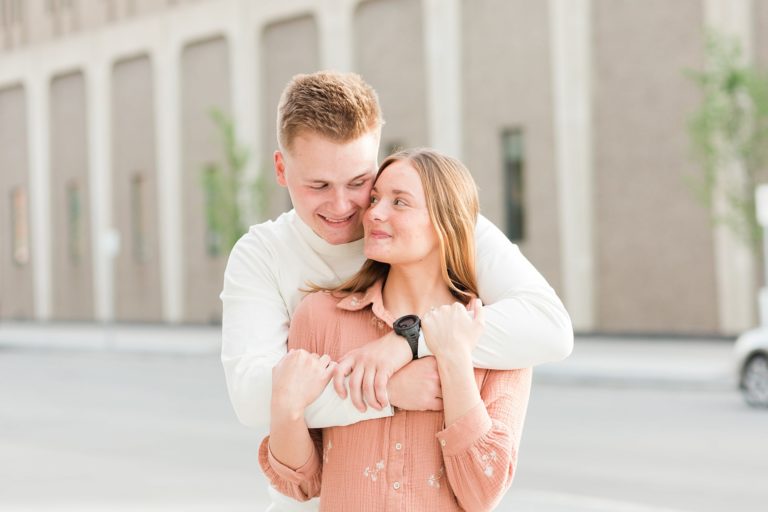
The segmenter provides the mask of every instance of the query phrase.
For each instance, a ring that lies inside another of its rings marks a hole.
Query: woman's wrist
[[[436,357],[439,372],[450,374],[456,376],[463,375],[461,376],[473,375],[473,367],[471,355],[468,351],[457,350],[457,351],[444,352]]]
[[[292,422],[303,419],[305,408],[287,397],[281,397],[273,396],[271,404],[271,409],[270,413],[273,420],[287,421]]]
[[[457,345],[447,348],[445,348],[437,353],[433,353],[439,363],[442,362],[454,366],[458,365],[463,366],[467,365],[472,366],[472,357],[471,352],[467,347],[456,344]]]
[[[481,401],[475,378],[474,370],[469,353],[461,354],[456,353],[454,357],[444,357],[437,361],[441,383],[445,422],[446,426],[450,425]]]

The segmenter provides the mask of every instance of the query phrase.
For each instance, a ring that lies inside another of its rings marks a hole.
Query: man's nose
[[[333,213],[341,216],[346,215],[350,213],[350,204],[351,202],[346,191],[342,188],[343,189],[338,189],[334,192],[334,196],[332,202]]]

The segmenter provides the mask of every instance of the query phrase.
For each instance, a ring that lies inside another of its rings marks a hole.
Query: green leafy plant
[[[690,177],[689,182],[696,196],[711,213],[713,222],[726,226],[758,256],[762,232],[757,222],[755,210],[755,190],[759,175],[768,160],[768,75],[747,63],[738,40],[710,30],[706,44],[706,65],[704,71],[687,71],[688,76],[695,81],[702,93],[701,105],[689,120],[688,131],[701,171],[698,175]],[[716,204],[717,191],[721,192],[723,200],[720,205]]]
[[[260,220],[266,217],[269,207],[269,197],[270,183],[262,173],[255,179],[248,180],[245,172],[250,156],[247,149],[239,143],[233,121],[219,109],[211,109],[210,115],[220,134],[224,156],[224,164],[216,163],[208,163],[202,171],[201,182],[205,196],[205,212],[207,227],[207,245],[209,254],[216,255],[229,252],[237,241],[247,230],[251,222],[246,222],[250,216],[256,216]]]

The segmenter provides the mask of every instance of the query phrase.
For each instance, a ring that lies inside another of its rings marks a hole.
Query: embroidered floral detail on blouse
[[[331,440],[329,440],[323,456],[323,461],[324,463],[328,463],[329,457],[329,453],[333,447]]]
[[[370,477],[372,481],[377,481],[379,472],[384,469],[385,465],[384,464],[384,460],[380,460],[380,461],[376,463],[373,471],[370,466],[366,467],[363,473],[364,477]]]
[[[435,488],[440,488],[441,486],[440,481],[443,477],[445,468],[441,466],[437,474],[431,474],[428,480],[428,485]]]
[[[494,470],[492,464],[497,458],[496,452],[492,450],[492,451],[488,453],[481,456],[480,461],[484,466],[484,474],[488,477],[492,476]]]

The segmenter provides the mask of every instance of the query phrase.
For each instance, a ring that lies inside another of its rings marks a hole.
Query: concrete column
[[[91,212],[92,247],[95,320],[100,321],[114,321],[114,257],[120,243],[113,225],[112,214],[111,119],[111,63],[105,59],[92,59],[88,64],[85,71],[86,79],[86,97],[88,128],[88,153]]]
[[[28,76],[24,83],[27,101],[27,131],[30,173],[30,188],[29,199],[30,209],[31,255],[34,271],[33,278],[35,319],[42,321],[50,320],[52,309],[52,264],[51,260],[52,240],[50,216],[50,107],[50,77],[43,73],[33,73]]]
[[[441,151],[458,158],[462,158],[462,118],[461,89],[461,0],[423,0],[424,38],[428,110],[428,124],[430,145]]]
[[[168,322],[177,323],[182,320],[183,310],[183,290],[182,273],[184,258],[182,247],[180,227],[182,226],[181,212],[180,113],[181,92],[179,87],[180,45],[164,41],[156,46],[151,53],[155,96],[154,110],[157,141],[157,148],[159,236],[162,289],[163,319]]]
[[[592,203],[593,199],[592,111],[591,96],[592,57],[591,40],[591,0],[550,0],[550,26],[556,160],[559,197],[559,220],[561,231],[563,299],[577,331],[587,331],[595,329],[595,291],[596,281],[593,227],[594,223]]]
[[[320,41],[320,56],[321,68],[344,72],[352,70],[352,50],[353,46],[352,25],[352,14],[356,2],[352,0],[320,0],[317,11],[318,30]]]
[[[756,273],[757,263],[753,254],[748,247],[725,226],[717,225],[714,229],[714,237],[720,324],[721,332],[728,334],[736,334],[754,326],[756,322],[756,289],[754,279]],[[754,10],[752,0],[705,0],[704,8],[704,26],[738,39],[742,47],[745,59],[748,63],[753,61],[753,42],[752,23]],[[724,177],[715,193],[713,208],[716,214],[726,207],[726,187],[736,186],[745,180],[744,167],[735,161],[728,169],[721,170],[720,175]]]
[[[232,61],[231,71],[232,75],[231,86],[231,93],[233,108],[232,114],[238,141],[247,147],[250,155],[244,174],[248,182],[254,179],[258,172],[258,154],[255,153],[259,139],[257,135],[256,110],[257,101],[256,78],[256,60],[254,56],[256,49],[256,28],[251,12],[252,2],[247,1],[238,3],[238,15],[230,28],[228,35],[230,41]],[[247,219],[251,220],[255,219],[255,212],[250,211],[251,204],[247,204]],[[242,190],[241,193],[247,194],[249,190]]]

